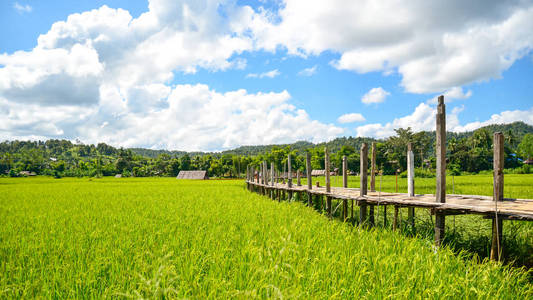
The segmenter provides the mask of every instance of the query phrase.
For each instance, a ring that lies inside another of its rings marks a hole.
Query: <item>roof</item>
[[[312,176],[324,176],[325,174],[325,170],[312,170],[311,173]]]
[[[19,175],[24,176],[36,176],[36,173],[35,172],[25,171],[21,171],[20,170]]]
[[[180,171],[177,177],[175,178],[180,179],[209,179],[205,170],[204,171],[200,170],[201,171]]]

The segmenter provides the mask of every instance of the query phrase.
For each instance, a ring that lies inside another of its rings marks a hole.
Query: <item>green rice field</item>
[[[527,270],[477,259],[477,255],[450,246],[435,250],[430,237],[424,235],[424,218],[417,219],[418,237],[380,227],[368,230],[326,218],[314,209],[297,202],[277,202],[246,190],[242,180],[179,181],[173,178],[71,178],[57,179],[37,177],[33,178],[0,178],[0,298],[145,298],[154,299],[177,298],[235,298],[239,299],[262,298],[478,298],[525,299],[533,298],[533,285]],[[506,196],[533,198],[531,187],[532,177],[518,176],[515,181],[506,175]],[[486,177],[456,178],[456,193],[487,194]],[[529,232],[530,223],[514,222],[521,224],[516,234],[525,236],[515,240],[519,245]],[[431,192],[431,178],[424,191],[424,180],[417,181],[417,192]],[[384,177],[383,191],[389,189],[394,178]],[[477,224],[462,224],[475,233]],[[521,185],[524,179],[526,185],[512,190],[514,184]],[[463,239],[476,238],[465,232]],[[357,178],[351,178],[351,185],[356,186]],[[451,241],[460,239],[452,235]]]

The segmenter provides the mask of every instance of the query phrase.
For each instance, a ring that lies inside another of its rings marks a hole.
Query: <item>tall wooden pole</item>
[[[366,143],[363,143],[360,152],[360,196],[365,196],[367,193],[367,179],[368,157],[368,147]],[[367,204],[363,201],[360,205],[360,220],[361,224],[365,224],[367,221]]]
[[[297,173],[297,186],[301,186],[301,180],[300,171],[298,168]]]
[[[309,152],[307,152],[306,155],[306,170],[307,180],[308,200],[308,205],[311,206],[312,206],[312,195],[310,191],[312,190],[312,175],[311,161],[311,157]]]
[[[414,166],[414,154],[412,150],[412,144],[408,142],[407,157],[408,189],[408,193],[409,197],[414,197],[415,195],[414,189],[415,185],[414,179],[415,175]],[[413,235],[415,233],[415,229],[414,214],[415,214],[414,207],[409,207],[408,210],[408,223],[410,224]]]
[[[275,171],[274,164],[275,163],[271,162],[271,186],[274,186],[275,184]]]
[[[328,192],[328,194],[331,190],[330,175],[330,170],[329,153],[327,147],[325,149],[325,174],[326,188],[326,192]]]
[[[494,133],[493,152],[493,199],[495,203],[496,210],[494,219],[492,219],[492,242],[490,258],[493,260],[500,260],[502,256],[502,242],[503,236],[502,231],[503,223],[501,218],[498,218],[497,209],[497,202],[503,201],[504,180],[504,176],[503,172],[504,168],[504,135],[500,132]]]
[[[372,142],[371,147],[371,152],[372,150],[371,157],[371,174],[370,191],[375,192],[375,176],[377,167],[376,166],[376,142]]]
[[[268,171],[268,166],[266,161],[263,162],[264,166],[264,184],[267,185],[269,184]]]
[[[292,175],[291,160],[291,156],[289,152],[288,157],[287,163],[288,165],[288,187],[291,188],[292,188]]]
[[[348,182],[347,163],[347,158],[348,157],[344,156],[342,158],[342,168],[343,184],[343,188],[347,188],[348,186]],[[348,201],[347,199],[343,199],[343,221],[346,221],[348,218]]]
[[[446,203],[446,118],[445,111],[444,96],[438,96],[438,103],[436,119],[436,202],[441,203]],[[444,237],[445,227],[445,213],[441,211],[437,210],[435,214],[435,242],[436,246],[440,246]]]
[[[331,192],[330,171],[330,166],[329,153],[327,147],[325,149],[325,172],[326,188],[326,192],[329,193]],[[330,217],[332,216],[332,201],[331,197],[327,196],[326,197],[326,206],[327,212]]]
[[[347,165],[347,158],[348,157],[344,156],[342,158],[342,168],[343,184],[343,188],[347,188],[348,186],[348,182]]]

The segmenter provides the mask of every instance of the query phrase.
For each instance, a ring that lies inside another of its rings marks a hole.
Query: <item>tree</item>
[[[527,133],[523,138],[521,142],[518,147],[520,152],[520,153],[524,159],[532,159],[533,157],[533,134],[532,134]]]

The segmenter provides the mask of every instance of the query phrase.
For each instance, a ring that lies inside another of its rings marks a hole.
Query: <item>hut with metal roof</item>
[[[177,179],[190,179],[205,180],[209,179],[205,170],[200,170],[196,171],[180,171],[177,177]]]

